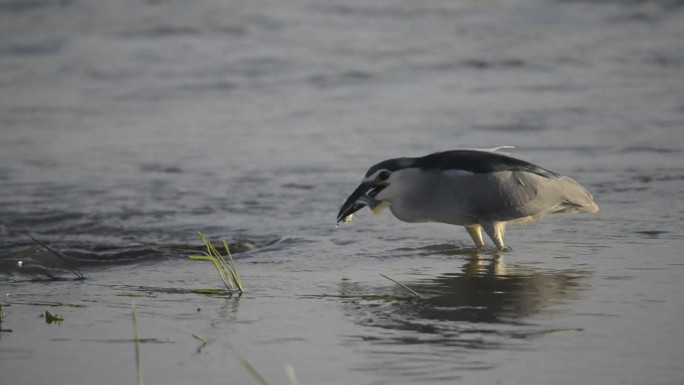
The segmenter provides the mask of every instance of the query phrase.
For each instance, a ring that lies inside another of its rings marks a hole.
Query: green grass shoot
[[[382,274],[379,274],[383,277],[393,282],[401,287],[413,295],[414,297],[419,298],[421,297],[420,294],[415,291],[406,285],[394,279]]]
[[[238,360],[247,371],[262,385],[269,385],[269,383],[257,370],[247,359],[247,358],[231,345],[227,344],[229,350]]]
[[[193,337],[200,342],[200,344],[197,349],[195,353],[200,354],[202,349],[208,344],[207,340],[193,333],[191,333],[192,337]]]
[[[6,316],[6,315],[3,310],[3,305],[0,301],[0,333],[9,333],[13,331],[10,329],[3,329],[2,327],[2,323]]]
[[[285,366],[285,370],[287,374],[289,381],[291,385],[299,385],[299,382],[296,376],[293,366],[290,364],[286,364]]]
[[[212,244],[206,238],[200,231],[196,232],[204,244],[207,250],[203,255],[192,255],[188,257],[192,260],[201,261],[209,261],[213,263],[227,289],[231,294],[236,290],[240,296],[244,293],[244,288],[228,246],[227,242],[223,239],[223,244],[226,254],[225,256],[221,255],[217,248]]]
[[[265,378],[251,363],[246,357],[235,348],[231,344],[227,343],[228,350],[237,358],[240,363],[252,376],[252,377],[258,381],[260,385],[269,385],[269,382]],[[299,385],[294,369],[291,364],[285,364],[284,368],[288,378],[291,385]]]
[[[63,318],[61,314],[56,314],[58,313],[52,314],[49,310],[45,310],[43,316],[46,324],[54,324],[60,325],[62,321],[63,323]]]
[[[47,250],[53,255],[62,261],[66,269],[73,273],[79,280],[84,280],[85,278],[82,273],[73,267],[69,261],[69,257],[63,253],[58,250],[54,249],[45,243],[37,239],[33,234],[29,234],[29,237],[35,242]]]
[[[138,325],[137,321],[137,317],[136,306],[135,301],[133,301],[131,315],[132,313],[133,331],[134,337],[135,355],[136,373],[137,385],[143,385],[141,366],[140,359],[140,338]]]

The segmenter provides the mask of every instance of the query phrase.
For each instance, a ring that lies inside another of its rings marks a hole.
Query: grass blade
[[[132,303],[132,311],[133,331],[134,335],[135,355],[136,373],[137,385],[143,385],[141,366],[140,359],[140,338],[137,320],[137,316],[135,300]]]
[[[234,282],[238,288],[241,294],[244,292],[243,286],[235,265],[235,263],[231,253],[230,252],[227,242],[223,239],[223,245],[226,251],[226,255],[228,256],[230,262],[229,265],[229,271]]]
[[[223,281],[226,286],[231,292],[236,289],[235,285],[230,277],[229,270],[225,261],[220,254],[216,248],[206,238],[202,233],[198,231],[197,233],[205,245],[207,249],[207,254],[211,257],[213,262]]]
[[[247,359],[247,358],[234,348],[232,345],[228,344],[228,347],[231,352],[238,360],[247,371],[262,385],[269,385],[269,383],[256,369]]]
[[[192,255],[187,258],[192,260],[203,261],[211,261],[214,265],[225,286],[231,294],[237,290],[241,296],[244,292],[244,288],[228,246],[227,242],[223,239],[223,244],[228,260],[228,262],[218,250],[200,231],[196,232],[204,244],[207,251],[203,253],[203,256],[197,255]]]
[[[192,337],[193,337],[200,342],[200,344],[197,349],[195,353],[200,354],[202,349],[208,344],[207,340],[193,333],[191,333]]]
[[[379,274],[383,277],[393,282],[406,290],[410,293],[417,298],[421,298],[420,294],[415,291],[406,285],[394,279],[382,274]]]
[[[37,239],[33,234],[29,234],[29,237],[35,242],[42,246],[52,254],[60,259],[64,263],[65,267],[75,275],[79,280],[83,280],[86,278],[79,271],[72,267],[69,261],[68,262],[68,257],[59,251],[52,248],[43,242]]]
[[[291,385],[299,385],[299,382],[296,376],[293,366],[290,364],[286,364],[285,366],[285,370],[287,374],[289,381]]]

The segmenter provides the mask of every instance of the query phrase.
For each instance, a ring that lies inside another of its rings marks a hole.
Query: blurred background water
[[[292,362],[302,384],[477,383],[561,383],[680,384],[684,379],[681,325],[684,269],[682,258],[684,205],[684,14],[681,1],[490,0],[486,1],[327,1],[0,0],[0,293],[6,316],[0,335],[0,373],[13,384],[134,382],[129,295],[144,296],[138,300],[141,333],[158,343],[143,344],[143,369],[149,382],[248,383],[252,380],[231,355],[229,346],[236,346],[275,383],[285,383],[282,364]],[[334,228],[336,211],[370,165],[385,159],[463,147],[487,148],[514,145],[513,154],[576,179],[592,191],[602,211],[596,215],[559,216],[508,230],[507,243],[514,248],[500,262],[487,253],[477,257],[464,230],[442,225],[408,225],[386,214],[377,219],[364,212],[350,225]],[[171,288],[211,287],[220,283],[209,265],[188,261],[177,248],[199,248],[195,231],[232,242],[248,294],[239,300],[167,291]],[[83,282],[50,279],[70,276],[27,236],[29,232],[75,259],[74,264],[89,278]],[[399,278],[426,296],[420,300],[381,300],[368,294],[403,292],[378,274]],[[66,316],[62,326],[46,325],[36,316],[51,306]],[[210,342],[197,354],[193,333]]]

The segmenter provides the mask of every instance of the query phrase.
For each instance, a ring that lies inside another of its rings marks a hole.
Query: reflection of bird
[[[506,272],[505,264],[503,262],[503,258],[498,252],[492,260],[488,262],[480,258],[479,254],[475,254],[469,258],[467,262],[462,266],[463,276],[479,276],[484,275],[492,277],[500,276],[504,276]]]
[[[572,179],[519,159],[491,151],[475,150],[456,150],[434,153],[423,157],[389,159],[372,166],[367,172],[361,183],[342,205],[337,218],[338,223],[349,218],[353,213],[368,205],[376,214],[388,206],[397,219],[407,222],[436,222],[464,226],[478,248],[484,247],[481,229],[485,231],[499,249],[504,249],[503,235],[507,224],[533,221],[551,213],[580,212],[597,212],[598,208],[589,192]]]
[[[574,297],[587,288],[587,280],[591,275],[591,271],[575,270],[563,270],[547,271],[520,265],[508,266],[507,272],[502,271],[504,263],[501,258],[495,258],[490,261],[479,260],[475,257],[466,262],[461,272],[443,274],[432,279],[418,282],[407,282],[407,285],[419,293],[431,293],[424,300],[420,307],[414,305],[413,313],[409,313],[410,306],[401,310],[401,317],[429,318],[440,317],[440,319],[463,320],[478,322],[507,322],[512,319],[537,314],[555,303]]]

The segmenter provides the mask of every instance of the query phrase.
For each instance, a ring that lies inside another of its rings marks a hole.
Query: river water
[[[0,326],[0,376],[8,384],[115,384],[136,382],[131,305],[136,302],[143,377],[147,383],[257,384],[233,352],[241,353],[271,384],[288,383],[284,365],[292,365],[301,384],[681,384],[684,380],[684,285],[684,12],[681,1],[563,1],[559,0],[421,1],[189,1],[1,0],[0,9],[0,301],[5,317]],[[474,251],[465,230],[445,225],[401,223],[386,212],[377,219],[365,209],[352,223],[335,228],[337,209],[372,164],[391,157],[416,156],[454,148],[488,148],[513,145],[512,154],[576,179],[593,193],[602,211],[594,215],[559,215],[507,230],[506,242],[512,249],[499,259],[492,250]],[[220,289],[222,284],[211,264],[187,260],[187,249],[202,250],[196,231],[230,242],[247,292],[240,299],[197,293],[195,289]],[[29,234],[67,255],[87,279],[79,281],[56,258],[29,238]],[[60,325],[45,323],[45,309],[64,317]],[[381,274],[402,282],[422,295],[416,298]]]

